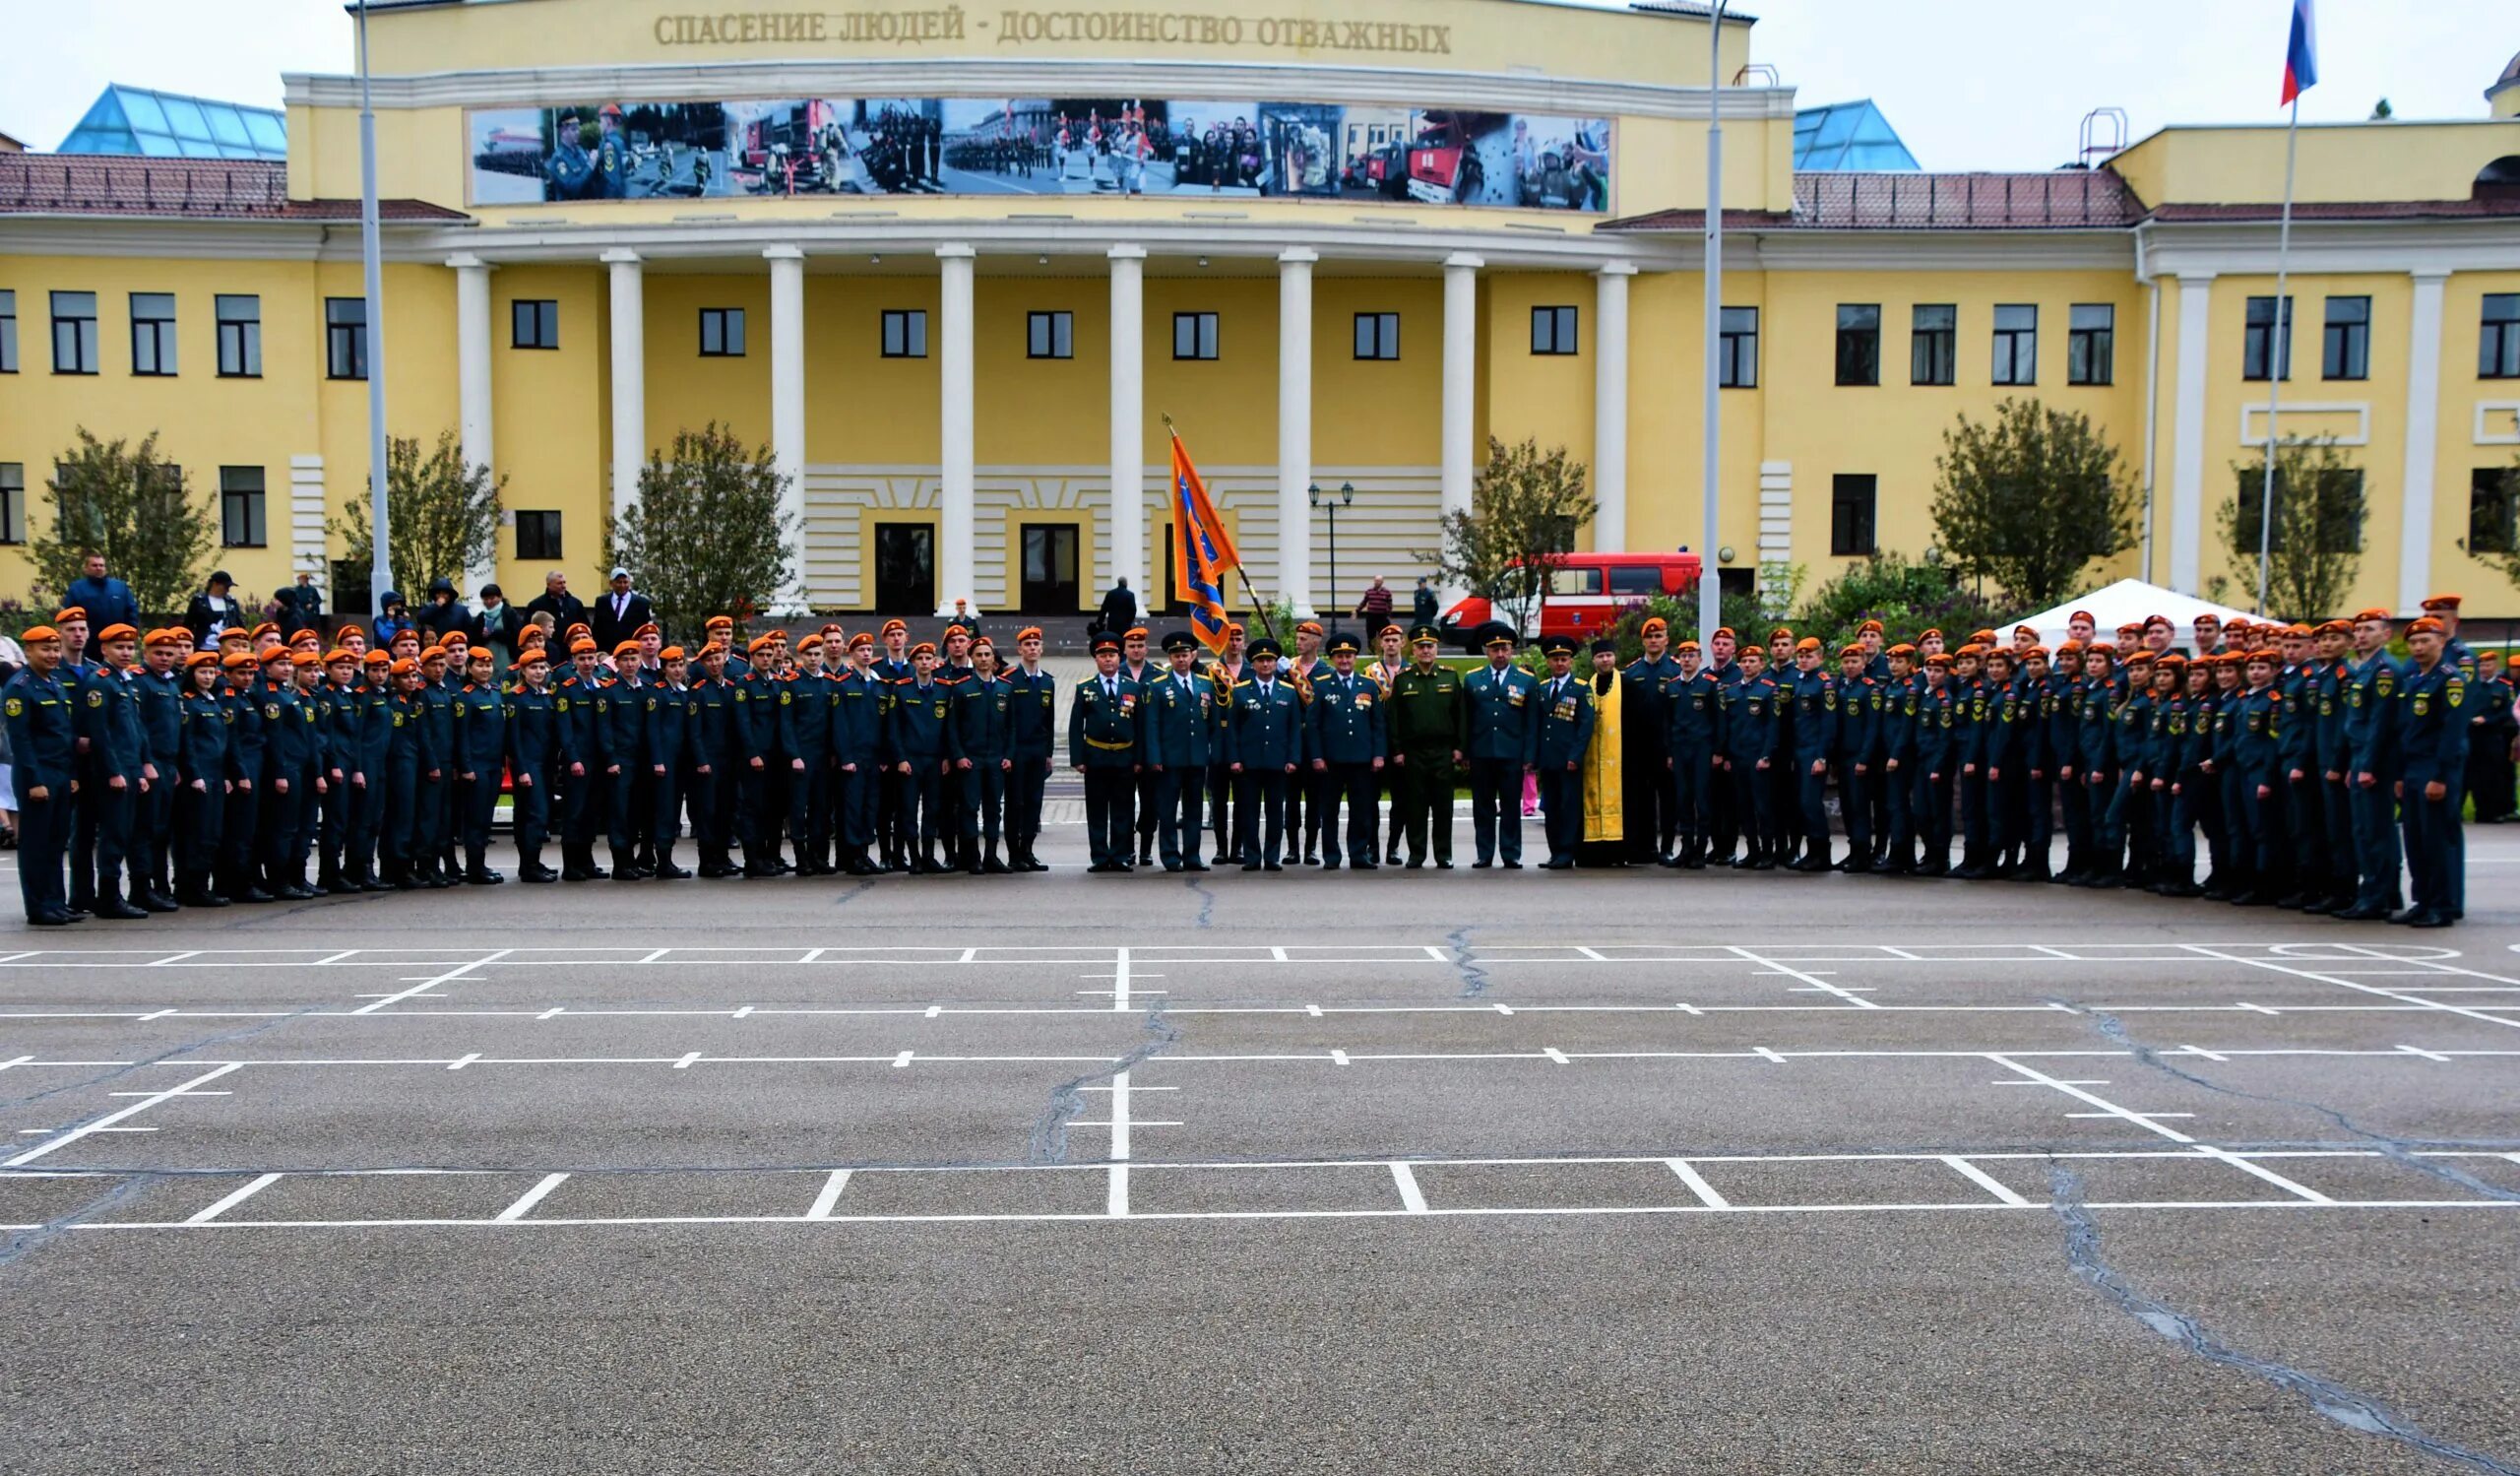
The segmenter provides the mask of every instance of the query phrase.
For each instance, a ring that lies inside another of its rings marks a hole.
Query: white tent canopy
[[[2225,623],[2236,618],[2253,622],[2258,618],[2247,611],[2202,600],[2130,577],[2048,610],[2022,617],[2018,622],[2038,629],[2042,643],[2051,647],[2068,638],[2068,618],[2077,610],[2089,612],[2102,639],[2112,639],[2118,625],[2142,622],[2156,613],[2171,619],[2182,647],[2187,643],[2195,617],[2209,613]]]

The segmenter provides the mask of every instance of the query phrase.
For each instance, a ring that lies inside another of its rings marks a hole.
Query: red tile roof
[[[192,219],[326,222],[358,220],[360,209],[357,200],[290,200],[286,193],[286,164],[277,160],[184,160],[114,156],[0,154],[0,214],[57,214]],[[460,223],[471,219],[463,213],[416,200],[381,200],[380,219],[390,223],[425,224]]]

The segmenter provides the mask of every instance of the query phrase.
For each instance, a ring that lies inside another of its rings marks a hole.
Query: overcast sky
[[[2081,115],[2103,104],[2125,108],[2137,138],[2168,122],[2276,121],[2289,0],[1743,0],[1758,20],[1753,56],[1774,65],[1804,105],[1871,96],[1927,169],[2047,168],[2074,155]],[[277,107],[283,71],[350,71],[350,27],[338,0],[28,0],[8,6],[7,44],[0,47],[0,128],[37,149],[54,149],[108,81]],[[2304,119],[2361,119],[2385,96],[2400,118],[2482,117],[2482,93],[2520,44],[2520,9],[2507,0],[2322,0],[2321,84],[2304,97]]]

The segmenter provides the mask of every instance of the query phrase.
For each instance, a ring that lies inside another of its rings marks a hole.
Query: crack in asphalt
[[[1471,949],[1471,939],[1477,929],[1466,925],[1448,934],[1447,941],[1452,950],[1451,962],[1462,984],[1459,998],[1477,998],[1484,996],[1491,981],[1485,967],[1478,962]]]
[[[139,1173],[119,1182],[107,1190],[71,1211],[35,1227],[16,1234],[0,1247],[0,1268],[6,1267],[67,1233],[85,1221],[138,1194],[155,1185],[158,1176],[149,1173]]]
[[[2520,1476],[2520,1469],[2482,1452],[2426,1436],[2409,1419],[2372,1396],[2288,1365],[2253,1356],[2223,1342],[2194,1318],[2145,1295],[2103,1257],[2102,1234],[2085,1203],[2081,1176],[2060,1165],[2050,1165],[2049,1178],[2052,1210],[2064,1228],[2066,1257],[2075,1274],[2119,1309],[2185,1352],[2258,1379],[2302,1398],[2322,1417],[2351,1430],[2391,1440],[2434,1457],[2497,1476]]]
[[[22,1097],[0,1099],[0,1110],[32,1105],[62,1093],[77,1091],[118,1080],[131,1073],[201,1050],[251,1039],[309,1015],[340,1008],[338,1002],[327,1000],[249,1025],[170,1048],[156,1055],[119,1065],[96,1076],[52,1086]],[[67,1124],[56,1131],[67,1131],[86,1124],[92,1118]]]
[[[1160,1001],[1147,1013],[1142,1024],[1147,1039],[1108,1065],[1071,1080],[1053,1090],[1045,1113],[1031,1131],[1030,1162],[1037,1164],[1058,1164],[1067,1162],[1068,1126],[1080,1114],[1084,1106],[1083,1093],[1088,1087],[1110,1082],[1115,1076],[1156,1056],[1178,1042],[1182,1032],[1166,1017]]]
[[[1217,894],[1209,889],[1202,879],[1194,875],[1185,879],[1187,889],[1200,897],[1201,905],[1193,921],[1193,927],[1202,930],[1211,929],[1213,913],[1219,899]]]
[[[2412,1139],[2366,1127],[2340,1111],[2317,1102],[2227,1086],[2164,1059],[2157,1050],[2134,1039],[2121,1020],[2106,1011],[2072,1006],[2091,1020],[2102,1034],[2127,1050],[2137,1061],[2182,1081],[2222,1095],[2298,1109],[2325,1118],[2345,1131],[2374,1144],[2384,1158],[2479,1195],[2506,1202],[2520,1203],[2520,1193],[2492,1185],[2455,1166],[2419,1157],[2419,1149],[2477,1147],[2463,1140]]]

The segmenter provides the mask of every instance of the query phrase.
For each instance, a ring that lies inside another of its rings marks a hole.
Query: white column
[[[2178,275],[2179,327],[2175,374],[2170,573],[2170,586],[2182,593],[2195,594],[2200,590],[2206,443],[2205,408],[2209,355],[2209,312],[2213,273]]]
[[[1315,615],[1310,599],[1310,524],[1312,359],[1312,270],[1319,257],[1311,250],[1295,246],[1281,253],[1279,417],[1279,593],[1302,619]]]
[[[1448,524],[1451,514],[1472,512],[1476,450],[1474,436],[1478,315],[1478,276],[1484,259],[1466,253],[1456,253],[1444,262],[1444,302],[1441,386],[1440,509]],[[1439,595],[1446,609],[1468,592],[1448,584]]]
[[[1146,567],[1144,416],[1144,358],[1143,247],[1124,243],[1108,249],[1110,280],[1110,373],[1109,451],[1110,460],[1109,559],[1114,580],[1126,580],[1144,607],[1153,603]]]
[[[969,244],[956,242],[936,247],[941,269],[941,317],[938,350],[941,382],[942,514],[937,557],[939,615],[950,614],[955,598],[970,599],[974,611],[981,609],[973,585],[975,560],[974,378],[974,298],[975,251]]]
[[[2398,610],[2405,614],[2417,614],[2430,591],[2438,422],[2438,395],[2442,351],[2442,320],[2446,272],[2419,271],[2413,274],[2405,457],[2402,481]]]
[[[644,306],[641,257],[634,251],[618,248],[604,252],[599,259],[609,266],[612,511],[618,519],[638,504],[638,478],[646,457],[644,382]]]
[[[446,264],[457,272],[459,428],[462,455],[468,466],[487,472],[493,467],[490,267],[476,256],[465,252],[449,258]],[[497,549],[495,540],[482,562],[467,571],[467,597],[496,578]]]
[[[791,243],[765,247],[771,281],[771,439],[774,461],[785,481],[780,508],[783,521],[788,524],[788,563],[772,612],[790,618],[808,612],[804,577],[804,526],[805,364],[803,284],[804,253]]]
[[[1592,471],[1597,502],[1593,541],[1595,551],[1626,551],[1629,545],[1627,510],[1629,326],[1629,281],[1637,268],[1622,261],[1606,264],[1597,275],[1595,446]]]

